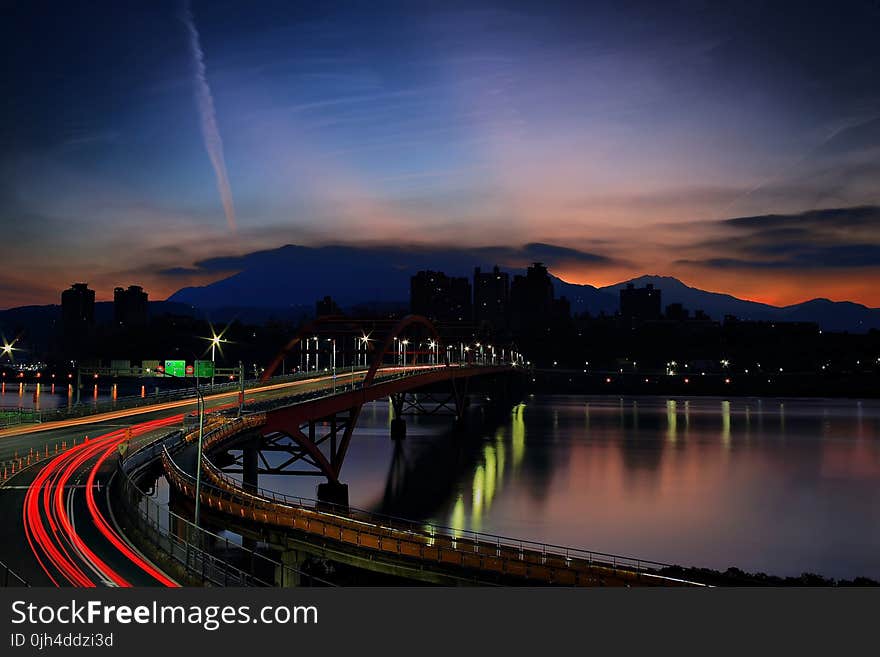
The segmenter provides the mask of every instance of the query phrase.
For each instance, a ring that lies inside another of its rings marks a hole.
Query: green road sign
[[[166,376],[179,377],[186,377],[186,364],[184,360],[165,360],[165,372]]]
[[[195,376],[202,378],[211,378],[214,374],[214,363],[210,361],[199,360],[195,362]]]

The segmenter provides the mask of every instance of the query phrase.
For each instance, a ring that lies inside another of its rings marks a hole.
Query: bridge
[[[689,583],[663,574],[664,564],[523,541],[384,516],[350,507],[341,472],[362,406],[369,402],[390,397],[394,413],[390,431],[393,441],[405,438],[405,413],[445,413],[458,423],[463,420],[468,388],[474,381],[491,380],[495,396],[502,398],[519,371],[516,362],[475,363],[472,358],[456,363],[431,357],[444,352],[433,326],[423,318],[408,317],[389,329],[363,378],[320,393],[275,399],[251,406],[243,416],[219,420],[202,440],[203,458],[198,464],[198,439],[194,431],[176,445],[164,448],[161,457],[164,475],[176,493],[201,506],[220,526],[229,527],[249,539],[274,545],[295,574],[310,555],[377,572],[435,583],[520,583],[587,586],[602,585],[680,585]],[[259,487],[259,474],[315,475],[324,478],[315,500],[288,496]],[[428,329],[433,350],[426,352],[428,363],[419,363],[418,354],[411,359],[393,348],[402,331],[415,325]],[[304,344],[316,327],[312,326],[291,341],[282,353],[289,353],[298,344]],[[298,583],[280,575],[275,582],[282,585]],[[396,367],[383,362],[390,355],[396,358]],[[281,463],[266,456],[284,453]]]
[[[677,585],[695,583],[673,577],[667,565],[627,557],[578,550],[418,523],[350,508],[342,469],[364,404],[389,397],[393,410],[390,439],[405,440],[408,413],[447,414],[453,422],[463,422],[469,394],[478,389],[501,409],[513,407],[522,362],[516,351],[444,346],[433,324],[415,315],[397,322],[374,322],[370,328],[339,318],[323,319],[303,329],[282,350],[245,401],[230,391],[206,397],[213,409],[202,432],[189,421],[195,400],[172,401],[5,432],[22,447],[37,437],[46,446],[30,450],[1,488],[0,518],[8,531],[0,555],[28,583],[83,586],[177,585],[181,583],[293,585],[306,582],[327,584],[303,569],[310,556],[406,579],[446,584]],[[259,488],[259,474],[283,474],[319,477],[317,499],[294,498]],[[148,492],[160,467],[182,512],[158,504]],[[336,339],[357,345],[348,370],[335,367]],[[277,368],[298,355],[304,368],[296,380],[277,379]],[[244,538],[240,546],[208,530],[211,526],[227,528]],[[204,510],[204,524],[191,523],[186,508],[197,504]],[[278,559],[256,550],[257,544],[271,546]],[[33,562],[10,559],[9,555],[33,554]],[[332,342],[332,352],[322,351],[321,340]]]
[[[389,398],[394,412],[389,431],[393,440],[403,440],[406,434],[406,415],[417,413],[450,415],[456,423],[463,421],[472,380],[488,381],[495,399],[509,399],[519,368],[514,362],[476,362],[467,350],[464,361],[452,362],[434,325],[424,317],[411,315],[384,327],[373,326],[370,334],[379,336],[368,339],[361,326],[347,319],[323,318],[307,326],[289,341],[262,375],[267,381],[287,356],[297,347],[323,339],[313,335],[328,327],[336,337],[342,332],[354,333],[364,347],[364,362],[369,364],[362,373],[353,373],[347,382],[318,395],[278,398],[250,405],[248,413],[264,412],[265,422],[224,442],[215,459],[224,473],[241,475],[244,489],[257,489],[259,474],[319,476],[327,480],[318,486],[318,499],[344,505],[348,503],[347,486],[340,481],[341,472],[361,410],[369,402]],[[194,454],[186,453],[177,456],[187,470],[194,472]]]

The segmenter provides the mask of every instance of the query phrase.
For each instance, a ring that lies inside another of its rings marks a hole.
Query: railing
[[[363,389],[363,380],[358,380],[326,387],[319,390],[293,394],[266,400],[252,402],[247,405],[247,412],[251,413],[280,408],[312,400],[329,398],[347,392]],[[421,376],[444,368],[444,366],[415,366],[410,369],[401,366],[401,370],[395,370],[391,373],[383,373],[379,370],[373,382],[373,386],[392,381]],[[467,365],[452,365],[448,367],[475,368],[498,368],[498,365]]]
[[[0,407],[0,428],[26,423],[39,423],[80,417],[156,404],[197,398],[192,386],[178,389],[167,390],[152,394],[121,397],[114,400],[95,402],[82,401],[65,407],[41,410],[23,407]],[[327,375],[323,372],[301,372],[294,374],[274,377],[266,382],[255,379],[245,381],[245,389],[253,391],[269,386]],[[205,395],[229,393],[239,390],[241,385],[238,381],[218,384],[200,386]],[[337,372],[339,376],[350,374],[352,369],[344,372]],[[363,371],[363,368],[356,368],[354,372]]]
[[[8,565],[1,561],[0,562],[0,587],[29,587],[29,583],[11,569]]]
[[[128,517],[153,548],[157,550],[179,566],[190,576],[207,585],[222,586],[273,586],[273,580],[280,578],[282,582],[300,582],[308,585],[335,586],[329,582],[277,561],[194,524],[188,519],[177,514],[145,492],[135,482],[138,474],[152,465],[161,454],[167,453],[167,447],[182,445],[185,439],[183,432],[176,431],[150,443],[118,462],[118,480],[121,486],[122,504]],[[220,551],[226,558],[215,556]]]
[[[122,397],[115,400],[96,402],[82,401],[67,407],[43,410],[21,407],[0,407],[0,429],[26,423],[39,423],[90,416],[102,413],[189,399],[196,399],[196,393],[189,387],[144,395]],[[300,380],[307,380],[320,376],[334,376],[333,370],[302,372],[289,375],[276,376],[265,382],[256,379],[245,381],[245,389],[252,391],[269,386]],[[376,381],[396,379],[423,374],[428,366],[397,366],[403,369],[393,374],[382,374],[380,369]],[[220,394],[234,392],[241,388],[239,382],[217,384],[202,391],[207,394]],[[364,371],[368,368],[358,367],[346,369],[338,368],[334,375],[342,379],[352,374]],[[478,364],[451,364],[450,367],[475,367],[496,368],[502,365]],[[334,389],[343,390],[358,387],[351,384],[340,384]],[[443,365],[429,366],[438,369]]]
[[[434,562],[561,584],[581,585],[599,583],[609,578],[619,583],[634,580],[644,583],[698,585],[691,581],[663,576],[659,570],[674,567],[670,564],[620,555],[518,539],[429,523],[424,523],[262,489],[247,491],[205,459],[202,466],[208,480],[201,483],[201,501],[210,508],[246,519],[304,531],[355,545]],[[168,450],[163,450],[162,460],[167,478],[174,487],[191,497],[195,496],[194,478],[175,463]],[[246,427],[238,424],[214,432],[204,438],[203,447],[206,451]],[[264,418],[254,415],[252,426],[257,426]]]
[[[5,427],[14,426],[25,423],[32,423],[40,421],[40,412],[30,408],[5,406],[0,408],[0,428]]]

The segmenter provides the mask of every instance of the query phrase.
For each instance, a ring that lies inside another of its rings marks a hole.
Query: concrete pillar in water
[[[302,585],[300,573],[304,560],[300,552],[296,550],[289,549],[280,552],[280,565],[275,567],[275,585],[278,587],[296,587]]]
[[[406,436],[406,421],[402,418],[393,418],[390,427],[392,440],[403,440]]]

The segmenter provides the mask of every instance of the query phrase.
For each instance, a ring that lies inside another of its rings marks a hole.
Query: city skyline
[[[502,266],[524,268],[533,259],[524,245],[542,242],[557,249],[541,258],[560,279],[605,287],[646,273],[674,276],[692,286],[782,306],[820,296],[880,307],[880,294],[873,282],[880,273],[880,97],[874,79],[880,52],[872,33],[879,16],[876,3],[855,1],[828,7],[799,7],[796,22],[784,4],[757,4],[730,12],[702,2],[541,5],[488,3],[319,7],[291,9],[286,3],[236,4],[162,2],[131,12],[111,5],[47,10],[36,2],[14,6],[3,37],[10,67],[7,119],[0,128],[0,221],[5,243],[0,308],[58,302],[58,292],[72,282],[86,279],[105,301],[117,285],[141,284],[158,300],[188,285],[208,283],[232,274],[199,264],[289,244],[413,248],[507,249]]]

